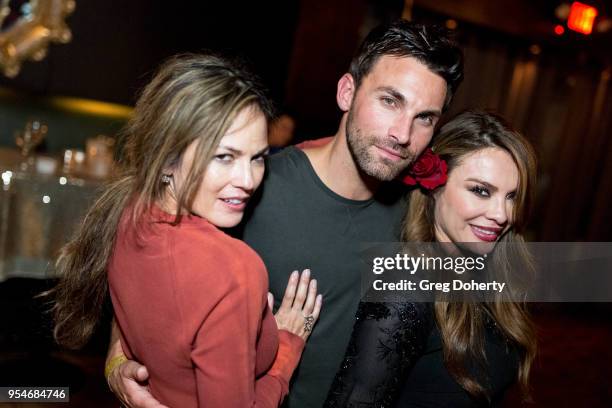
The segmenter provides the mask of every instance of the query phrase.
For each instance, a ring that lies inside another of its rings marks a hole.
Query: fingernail
[[[311,287],[315,288],[317,286],[317,282],[316,279],[312,279],[310,285],[311,283]]]
[[[290,277],[291,279],[295,279],[297,278],[299,273],[298,273],[297,269],[296,271],[293,271]]]
[[[303,275],[301,276],[309,277],[310,275],[310,271],[309,269],[305,269],[303,272]]]

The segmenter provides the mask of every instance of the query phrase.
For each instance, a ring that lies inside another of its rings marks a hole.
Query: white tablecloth
[[[24,277],[45,278],[53,276],[53,263],[60,249],[65,243],[80,221],[102,186],[100,181],[72,177],[59,173],[48,175],[39,174],[34,171],[21,171],[19,165],[21,158],[17,152],[9,149],[0,149],[0,281],[13,277]]]

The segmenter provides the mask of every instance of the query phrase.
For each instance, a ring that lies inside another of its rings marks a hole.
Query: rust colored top
[[[286,395],[290,378],[299,361],[305,343],[301,338],[286,331],[278,330],[273,316],[267,304],[268,278],[264,264],[257,254],[244,243],[229,236],[204,219],[196,216],[184,216],[177,226],[170,225],[175,217],[154,207],[136,236],[135,230],[124,216],[120,225],[108,272],[110,291],[117,323],[120,329],[122,346],[128,358],[139,361],[148,368],[150,391],[161,403],[171,407],[277,407]]]

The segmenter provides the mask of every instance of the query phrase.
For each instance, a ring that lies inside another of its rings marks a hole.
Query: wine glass
[[[34,150],[44,139],[48,131],[48,126],[39,120],[32,120],[27,122],[24,131],[16,133],[15,141],[18,148],[19,146],[23,161],[21,165],[22,170],[26,170],[29,166],[33,164],[33,158],[31,155]]]

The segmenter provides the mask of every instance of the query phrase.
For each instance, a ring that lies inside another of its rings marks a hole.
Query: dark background
[[[62,95],[133,105],[139,89],[150,79],[151,72],[166,57],[181,52],[195,52],[209,49],[246,58],[263,78],[282,112],[290,113],[297,121],[296,141],[334,134],[341,114],[335,103],[336,82],[347,68],[353,52],[366,33],[380,21],[404,14],[419,22],[447,24],[449,19],[456,21],[455,35],[466,54],[466,76],[450,109],[449,116],[466,108],[488,108],[500,112],[533,142],[539,154],[540,166],[537,207],[528,239],[542,241],[612,241],[612,216],[610,210],[612,194],[612,139],[612,103],[610,79],[612,73],[611,32],[594,32],[590,37],[567,31],[562,37],[553,34],[554,24],[564,24],[554,14],[561,1],[495,0],[405,0],[334,0],[208,1],[80,0],[68,20],[74,39],[67,45],[51,45],[49,54],[42,62],[25,62],[18,77],[11,79],[0,76],[0,86],[32,100]],[[543,305],[536,314],[542,347],[534,374],[535,406],[609,406],[611,401],[612,355],[612,329],[609,305]],[[3,327],[0,346],[47,352],[54,349],[48,340],[47,322],[40,320],[38,305],[30,304],[31,295],[43,289],[46,284],[14,280],[0,284],[0,323]],[[62,354],[62,361],[73,362],[82,372],[74,374],[69,367],[53,365],[41,370],[40,357],[26,374],[60,370],[62,375],[78,378],[75,390],[84,389],[72,406],[90,406],[95,399],[102,406],[113,401],[106,391],[100,368],[107,333],[96,337],[90,354]],[[599,8],[598,22],[612,16],[611,1],[583,1]],[[4,365],[0,369],[11,379],[12,367]],[[516,406],[516,398],[505,405]]]
[[[245,58],[263,78],[281,111],[291,114],[297,120],[296,141],[321,137],[335,132],[340,113],[335,103],[335,89],[338,78],[346,71],[352,54],[365,34],[380,21],[401,15],[409,9],[415,21],[444,24],[451,17],[457,22],[456,36],[466,53],[466,77],[451,107],[450,115],[466,108],[480,107],[496,110],[505,116],[535,144],[540,158],[540,179],[538,208],[532,223],[532,238],[544,241],[568,241],[575,240],[606,241],[612,239],[612,216],[608,208],[612,192],[612,159],[612,143],[608,135],[612,113],[610,78],[612,72],[611,31],[586,36],[568,31],[561,37],[553,35],[554,24],[562,23],[554,14],[561,1],[427,1],[399,1],[395,0],[225,1],[107,1],[77,2],[76,12],[68,19],[74,39],[67,45],[52,45],[48,57],[39,63],[27,62],[16,79],[0,78],[0,86],[33,96],[73,96],[131,105],[159,62],[174,53],[213,50]],[[595,1],[602,19],[611,15],[610,1]]]

